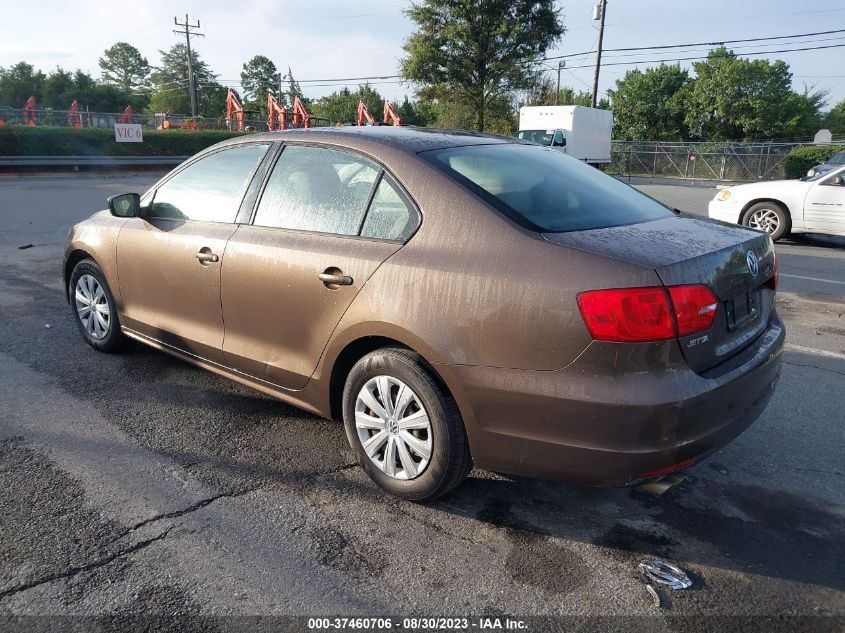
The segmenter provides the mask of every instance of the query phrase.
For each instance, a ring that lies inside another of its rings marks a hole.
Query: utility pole
[[[592,106],[594,109],[597,105],[598,86],[600,70],[605,20],[607,0],[600,0],[594,8],[593,20],[600,19],[600,26],[598,39],[596,64],[593,87],[592,94]],[[599,12],[599,17],[595,14]]]
[[[206,37],[201,33],[193,31],[200,28],[200,22],[198,19],[195,25],[189,24],[188,15],[186,12],[184,23],[179,23],[177,18],[174,16],[174,24],[183,28],[185,30],[172,30],[175,34],[184,36],[186,40],[187,51],[188,77],[189,90],[191,105],[191,115],[193,119],[197,119],[197,106],[196,83],[193,70],[193,65],[191,44],[190,40],[192,36]]]
[[[556,90],[555,94],[554,105],[558,105],[559,98],[560,86],[561,70],[565,65],[565,61],[558,61],[557,68],[557,79]]]

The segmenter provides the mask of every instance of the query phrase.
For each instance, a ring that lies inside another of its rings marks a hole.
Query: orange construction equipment
[[[243,105],[237,93],[233,89],[229,88],[227,94],[227,115],[226,113],[227,124],[230,130],[232,129],[232,122],[233,114],[237,121],[237,131],[243,131],[244,127],[244,119],[245,117]]]
[[[276,124],[278,121],[278,130],[284,130],[287,126],[287,108],[284,106],[280,106],[276,98],[272,92],[268,92],[267,102],[268,116],[268,128],[271,132],[276,129]]]
[[[35,111],[36,107],[36,100],[33,94],[26,102],[22,111],[23,121],[24,125],[28,125],[34,128],[37,124]]]
[[[384,123],[387,124],[390,120],[394,126],[401,126],[402,124],[401,118],[396,114],[389,101],[385,99],[384,106]]]
[[[298,95],[295,95],[293,105],[293,123],[292,127],[297,128],[309,128],[311,118],[304,106]]]
[[[68,112],[67,119],[69,125],[74,128],[81,128],[81,116],[79,113],[79,105],[77,100],[74,100],[72,103]]]
[[[131,105],[127,105],[123,112],[118,119],[118,123],[125,124],[129,124],[133,123],[133,117],[134,111]]]
[[[374,118],[368,111],[363,101],[361,100],[358,105],[357,112],[357,125],[360,126],[364,125],[364,120],[366,119],[368,125],[375,125],[376,123]]]

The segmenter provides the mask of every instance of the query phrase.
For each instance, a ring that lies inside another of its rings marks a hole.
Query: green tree
[[[245,98],[249,98],[260,101],[266,101],[268,91],[278,92],[278,71],[271,59],[261,55],[257,55],[244,64],[240,76]],[[277,99],[281,96],[277,94]]]
[[[425,126],[429,126],[434,124],[437,119],[437,112],[435,104],[427,101],[410,101],[406,94],[401,104],[394,104],[394,109],[400,117],[404,125]]]
[[[823,125],[834,134],[845,134],[845,99],[831,109],[825,116]]]
[[[553,0],[490,0],[480,3],[475,0],[422,0],[405,12],[419,27],[404,43],[405,56],[401,61],[401,72],[405,79],[423,85],[420,95],[427,99],[449,96],[449,102],[464,110],[467,106],[473,116],[473,127],[481,132],[487,129],[487,118],[500,110],[502,98],[508,98],[514,90],[527,89],[536,83],[536,71],[530,69],[531,62],[544,54],[564,33],[559,10]]]
[[[64,70],[58,66],[55,71],[51,73],[46,77],[42,87],[42,100],[41,104],[46,107],[51,107],[57,109],[67,109],[74,99],[79,99],[77,92],[73,73]]]
[[[116,85],[122,88],[123,92],[128,96],[146,87],[150,72],[150,66],[148,62],[134,46],[124,42],[118,42],[105,50],[103,56],[98,59],[103,83]]]
[[[177,43],[167,51],[160,51],[161,63],[150,76],[152,87],[148,109],[153,112],[165,112],[171,106],[176,113],[190,113],[190,98],[188,79],[187,47],[182,43]],[[226,110],[226,89],[217,82],[217,75],[213,73],[207,63],[202,61],[197,51],[191,49],[195,81],[197,86],[198,115],[208,117],[219,117],[224,115]]]
[[[821,109],[826,102],[828,91],[814,91],[806,87],[802,93],[793,92],[788,105],[788,117],[784,123],[783,132],[783,137],[805,137],[812,136],[824,126],[824,118],[821,113]]]
[[[78,100],[81,108],[96,112],[121,112],[127,105],[131,105],[137,111],[141,111],[148,101],[146,95],[131,95],[127,97],[122,88],[115,85],[102,84],[96,81],[88,74],[78,69],[73,75],[73,98]],[[60,107],[66,108],[69,103]]]
[[[548,76],[542,76],[537,82],[528,92],[525,104],[529,106],[548,105],[572,105],[591,106],[591,93],[584,91],[580,92],[576,92],[573,88],[565,86],[561,87],[555,100],[556,83]]]
[[[306,107],[311,104],[311,100],[303,95],[301,87],[294,77],[291,68],[288,66],[288,72],[286,76],[288,80],[288,93],[287,91],[288,104],[292,105],[294,101],[294,97],[298,95],[302,102]]]
[[[278,94],[278,71],[271,59],[261,55],[257,55],[244,64],[240,75],[245,99],[244,105],[249,109],[257,112],[259,117],[264,121],[267,117],[267,93],[272,90],[281,105],[285,105],[285,95]]]
[[[628,71],[622,79],[617,80],[615,90],[609,91],[614,117],[614,138],[621,140],[640,140],[675,141],[688,139],[688,129],[685,121],[686,103],[692,84],[688,72],[675,65],[662,64],[642,71],[638,69]]]
[[[21,108],[30,97],[34,95],[37,101],[41,102],[43,85],[46,78],[43,72],[35,70],[31,64],[22,61],[8,68],[0,68],[0,103],[16,108]]]
[[[792,77],[787,64],[780,60],[773,61],[741,59],[723,46],[710,52],[706,60],[693,63],[696,77],[688,97],[685,121],[692,136],[705,140],[739,140],[783,138],[797,133],[800,126],[808,121],[808,109],[812,109],[813,103],[794,92],[791,87]]]
[[[381,121],[382,117],[384,99],[372,86],[365,84],[359,86],[357,90],[353,92],[346,87],[329,95],[316,100],[313,105],[314,113],[327,118],[332,123],[351,123],[357,121],[357,109],[359,101],[363,101],[369,112],[376,121]]]

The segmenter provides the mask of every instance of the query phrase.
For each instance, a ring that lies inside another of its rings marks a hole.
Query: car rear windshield
[[[526,228],[541,232],[563,232],[611,227],[650,221],[673,215],[669,208],[612,177],[555,149],[513,143],[505,144],[468,146],[421,152],[420,156],[442,170]]]

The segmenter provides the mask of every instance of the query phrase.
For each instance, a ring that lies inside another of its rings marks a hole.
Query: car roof
[[[272,140],[309,141],[337,145],[365,151],[372,151],[384,146],[414,154],[424,151],[474,145],[489,145],[513,143],[522,144],[534,144],[516,138],[459,130],[427,128],[408,126],[388,126],[353,126],[321,127],[250,134],[227,142]]]

